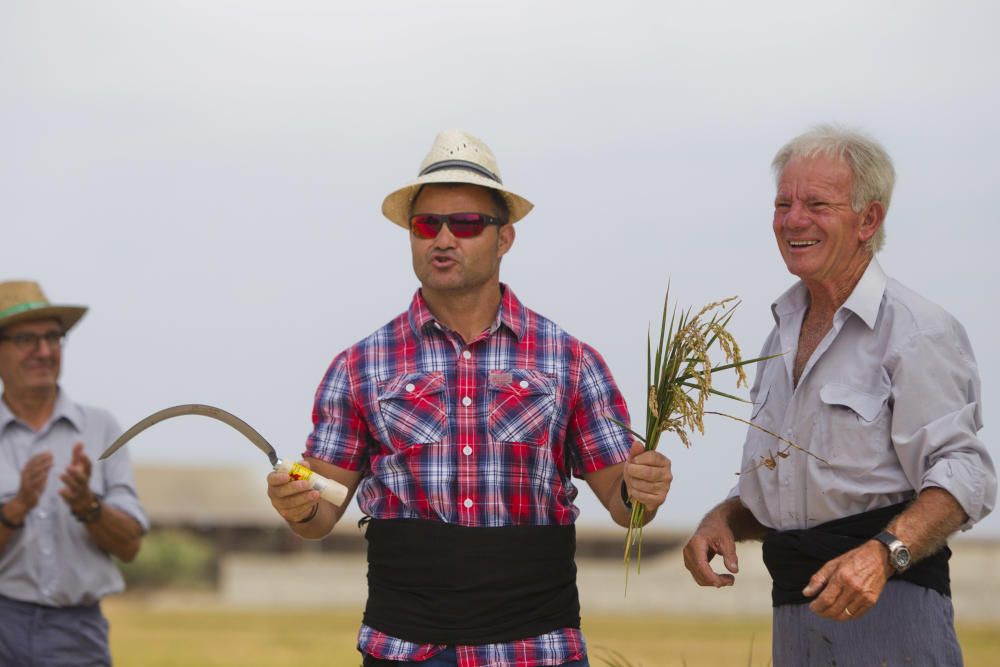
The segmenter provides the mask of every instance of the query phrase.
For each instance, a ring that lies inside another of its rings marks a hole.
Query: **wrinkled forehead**
[[[796,156],[790,159],[781,172],[778,178],[777,191],[781,194],[790,194],[794,191],[809,191],[818,190],[824,192],[850,194],[853,186],[854,176],[849,164],[840,157],[823,154],[804,156]]]

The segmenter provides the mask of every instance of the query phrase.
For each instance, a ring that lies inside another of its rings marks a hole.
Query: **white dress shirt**
[[[816,459],[755,428],[748,428],[738,485],[732,491],[764,526],[781,530],[806,528],[840,518],[908,500],[927,487],[939,487],[952,494],[969,516],[965,530],[993,510],[998,485],[993,462],[977,432],[982,426],[980,382],[974,356],[964,327],[947,312],[887,276],[874,258],[846,302],[835,313],[832,327],[808,359],[797,386],[793,385],[793,369],[801,326],[809,301],[807,289],[800,281],[771,305],[776,324],[764,344],[762,355],[783,355],[759,364],[751,394],[754,423],[808,450]],[[773,469],[761,463],[767,458],[777,463]]]

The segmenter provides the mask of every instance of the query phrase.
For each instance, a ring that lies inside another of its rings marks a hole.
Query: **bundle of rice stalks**
[[[727,327],[739,302],[733,297],[710,303],[693,315],[691,309],[678,313],[675,305],[671,313],[668,288],[664,301],[658,344],[654,352],[650,333],[647,337],[647,380],[646,433],[642,436],[628,426],[609,416],[612,421],[626,429],[643,442],[646,450],[655,450],[663,433],[674,432],[685,446],[690,446],[689,434],[696,432],[704,435],[705,400],[711,394],[744,402],[748,401],[712,387],[714,373],[732,369],[737,373],[737,388],[747,384],[743,367],[771,357],[742,360],[739,346]],[[646,507],[634,501],[625,546],[625,561],[627,574],[633,546],[637,551],[637,561],[641,567],[641,542]],[[711,355],[718,357],[720,351],[726,363],[713,366]]]

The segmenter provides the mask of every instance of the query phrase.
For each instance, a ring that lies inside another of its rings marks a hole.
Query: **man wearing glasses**
[[[4,383],[0,410],[0,665],[109,665],[108,626],[98,603],[104,596],[123,590],[124,582],[111,557],[129,561],[135,557],[148,524],[138,500],[127,455],[97,462],[98,455],[121,431],[109,412],[73,402],[57,384],[66,334],[86,312],[86,307],[51,305],[36,282],[0,282],[0,379]]]
[[[651,516],[664,501],[671,482],[670,462],[658,452],[646,452],[607,417],[629,422],[626,405],[599,353],[524,306],[499,278],[500,262],[515,240],[514,224],[531,210],[532,204],[503,186],[493,153],[482,141],[461,131],[440,133],[414,182],[386,196],[382,209],[388,219],[409,231],[413,266],[421,286],[405,313],[335,358],[318,390],[304,459],[319,473],[346,484],[367,516],[369,595],[358,642],[366,666],[531,667],[537,665],[587,666],[575,579],[575,476],[585,480],[618,524],[628,525],[631,502],[644,502]],[[316,539],[328,535],[344,510],[323,501],[302,482],[277,473],[268,476],[270,502],[299,536]]]

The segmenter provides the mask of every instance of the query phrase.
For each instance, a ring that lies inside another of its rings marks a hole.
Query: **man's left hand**
[[[646,451],[642,443],[634,440],[628,461],[624,465],[623,477],[629,496],[635,502],[639,502],[645,505],[647,511],[654,511],[665,502],[672,481],[671,462],[666,456],[656,451]]]
[[[802,592],[805,597],[815,597],[810,604],[810,609],[818,615],[835,620],[846,621],[860,618],[875,605],[892,571],[887,559],[885,549],[881,544],[872,540],[826,563],[811,579]]]
[[[71,511],[77,514],[85,512],[93,504],[94,496],[89,485],[92,466],[90,459],[85,453],[83,443],[75,443],[73,450],[71,462],[60,476],[60,480],[65,486],[58,492],[69,506]]]

